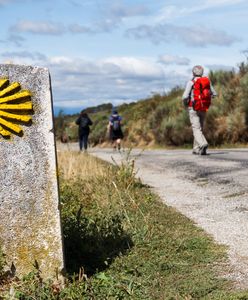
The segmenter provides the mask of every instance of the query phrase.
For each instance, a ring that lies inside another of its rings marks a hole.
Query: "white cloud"
[[[11,44],[9,45],[13,44],[16,47],[22,47],[24,42],[27,41],[23,37],[17,34],[9,34],[9,35],[6,40],[1,40],[2,43]]]
[[[162,93],[179,84],[183,84],[187,78],[187,73],[168,70],[164,71],[156,62],[149,61],[145,59],[129,57],[112,57],[95,61],[91,61],[80,59],[73,59],[67,60],[53,58],[49,63],[53,81],[52,82],[54,89],[54,97],[56,106],[63,107],[72,105],[75,107],[95,105],[102,103],[106,103],[110,102],[116,105],[124,102],[128,102],[144,98],[150,96],[152,91]],[[73,98],[73,103],[70,102]]]
[[[209,45],[226,46],[230,46],[235,42],[239,41],[239,38],[232,36],[221,30],[209,29],[203,26],[199,27],[189,27],[177,26],[169,24],[161,24],[152,26],[146,25],[141,25],[127,30],[126,33],[127,36],[136,38],[137,39],[148,39],[156,44],[173,42],[178,40],[188,46],[197,47],[205,47]]]
[[[59,23],[47,22],[37,22],[24,20],[19,22],[10,28],[11,33],[12,32],[28,32],[34,34],[54,35],[60,35],[64,33],[65,29],[63,25]]]
[[[109,32],[115,29],[119,26],[122,21],[115,18],[107,18],[103,20],[98,22],[95,24],[95,28],[96,32]]]
[[[76,23],[69,25],[68,28],[69,32],[76,34],[83,34],[87,33],[90,34],[94,34],[106,32],[110,32],[118,27],[120,23],[119,22],[118,20],[109,18],[104,20],[103,20],[90,25],[83,25]]]
[[[132,57],[111,57],[113,58],[104,59],[103,62],[105,65],[106,63],[119,68],[123,75],[128,76],[149,77],[160,77],[162,76],[162,72],[161,68],[160,68],[152,62],[147,61],[149,60],[143,59],[139,59]]]
[[[206,5],[211,6],[222,6],[231,5],[235,5],[239,3],[246,2],[246,0],[206,0]]]
[[[120,3],[113,3],[111,8],[110,9],[110,15],[114,16],[115,17],[125,18],[130,17],[147,15],[149,12],[148,8],[146,6],[142,5],[124,5]]]
[[[151,62],[141,59],[130,57],[113,57],[94,61],[90,61],[79,59],[72,59],[66,62],[58,59],[53,59],[49,62],[53,80],[54,92],[54,98],[57,106],[66,105],[66,100],[70,104],[70,99],[74,99],[74,105],[79,107],[83,103],[88,105],[111,102],[116,105],[122,102],[132,101],[148,97],[152,91],[162,93],[178,84],[182,83],[186,80],[186,76],[176,72],[166,71],[166,74],[156,62]]]
[[[190,64],[190,60],[188,58],[179,56],[171,55],[165,54],[167,55],[161,55],[159,58],[158,62],[163,64],[166,65],[174,64],[179,65],[188,65]]]
[[[143,16],[149,14],[148,8],[143,5],[125,5],[118,1],[103,8],[102,12],[102,17],[97,21],[90,24],[83,24],[75,23],[68,26],[69,31],[75,34],[77,33],[80,34],[95,34],[99,33],[110,32],[116,29],[122,24],[124,20],[139,16]]]
[[[189,5],[182,7],[174,5],[171,5],[163,7],[155,18],[156,22],[160,22],[169,21],[179,17],[183,17],[188,16],[194,13],[199,12],[210,9],[214,9],[216,8],[221,9],[222,7],[234,5],[244,2],[246,2],[246,0],[206,0],[200,2],[188,3]]]
[[[96,60],[95,61],[86,59],[61,56],[48,58],[40,53],[33,53],[23,51],[19,52],[6,52],[1,55],[3,59],[12,61],[13,63],[34,65],[46,67],[50,70],[52,82],[54,104],[58,107],[83,107],[111,102],[114,106],[124,102],[129,102],[145,98],[151,96],[151,92],[155,92],[162,93],[170,89],[179,84],[184,84],[187,78],[187,73],[182,71],[172,70],[167,67],[163,69],[159,63],[148,58],[122,57],[112,57]]]

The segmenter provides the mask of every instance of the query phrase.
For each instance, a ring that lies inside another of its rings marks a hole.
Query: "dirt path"
[[[131,156],[135,160],[138,171],[137,175],[141,178],[143,182],[150,185],[167,205],[173,206],[179,211],[193,220],[199,226],[214,237],[217,242],[228,246],[228,252],[231,268],[228,276],[235,281],[240,288],[248,288],[248,149],[228,150],[209,151],[211,155],[205,156],[198,156],[192,155],[190,150],[174,150],[170,151],[164,150],[147,150],[143,152],[139,150],[133,150]],[[107,161],[113,162],[112,157],[117,163],[126,158],[124,153],[120,154],[116,153],[109,149],[93,149],[89,152]]]

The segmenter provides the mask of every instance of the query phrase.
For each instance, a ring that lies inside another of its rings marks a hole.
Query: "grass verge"
[[[12,283],[12,298],[9,291],[1,299],[18,299],[24,300],[39,299],[107,299],[133,299],[138,300],[175,299],[248,299],[248,293],[244,292],[232,291],[232,284],[217,275],[225,271],[225,248],[215,244],[211,238],[189,220],[170,207],[165,206],[154,194],[135,177],[133,161],[128,160],[119,167],[114,167],[88,155],[65,152],[59,152],[59,162],[61,177],[60,190],[61,194],[62,220],[64,235],[67,276],[66,282],[63,288],[51,282],[43,282],[38,271],[27,275],[23,280]]]

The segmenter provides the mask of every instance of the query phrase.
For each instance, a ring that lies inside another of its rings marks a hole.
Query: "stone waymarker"
[[[0,65],[0,240],[9,267],[16,271],[16,275],[20,276],[34,270],[34,265],[38,264],[42,278],[55,278],[56,274],[61,272],[64,266],[59,206],[55,145],[54,139],[50,77],[47,69],[35,67],[14,65]]]

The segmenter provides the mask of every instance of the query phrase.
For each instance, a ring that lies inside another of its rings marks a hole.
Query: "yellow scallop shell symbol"
[[[0,134],[4,137],[9,137],[13,134],[21,135],[23,131],[21,125],[21,124],[30,123],[32,119],[30,115],[33,109],[31,99],[31,95],[30,91],[26,90],[21,90],[21,85],[17,82],[10,83],[8,79],[0,79]]]

